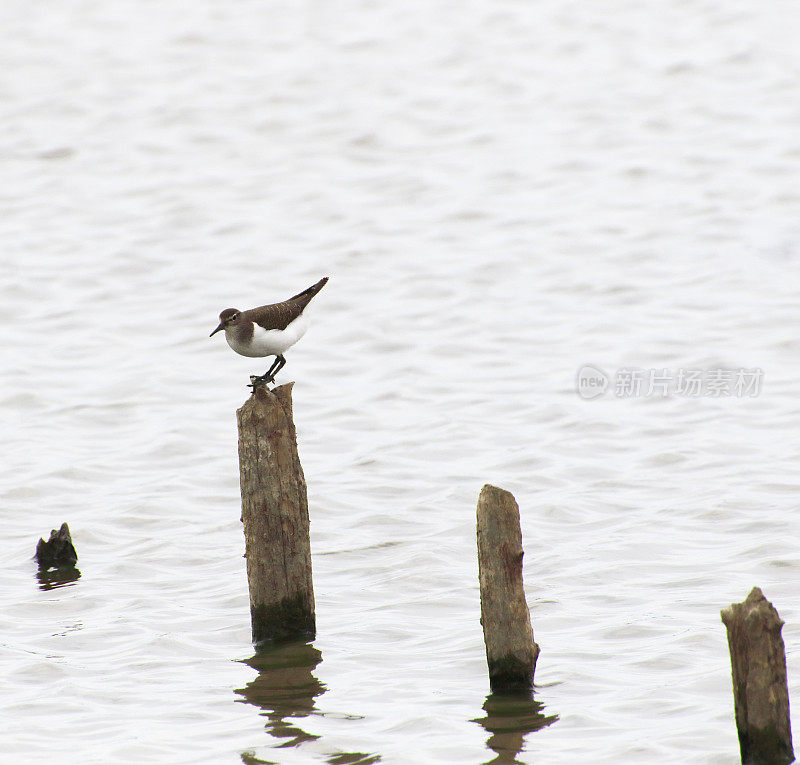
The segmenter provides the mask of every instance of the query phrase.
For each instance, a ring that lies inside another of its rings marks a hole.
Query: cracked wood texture
[[[790,724],[790,716],[784,645],[781,634],[783,623],[774,607],[766,599],[759,588],[755,586],[743,603],[735,603],[720,613],[726,627],[731,660],[736,724],[739,738],[742,765],[783,765],[794,761]]]
[[[480,494],[477,507],[477,535],[482,626],[484,635],[491,690],[497,693],[514,693],[531,691],[539,648],[535,642],[523,586],[522,571],[523,552],[518,506],[512,494],[505,490],[486,484]]]
[[[292,404],[292,382],[270,390],[260,385],[237,412],[242,515],[250,599],[253,642],[257,645],[299,638],[313,638],[315,634],[315,617],[306,483],[298,454]]]

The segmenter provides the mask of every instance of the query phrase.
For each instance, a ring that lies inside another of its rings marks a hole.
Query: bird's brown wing
[[[266,330],[283,330],[301,314],[310,301],[322,288],[328,280],[327,276],[312,286],[285,301],[248,310],[243,312],[244,316],[260,326]]]
[[[300,305],[290,300],[283,302],[251,309],[243,312],[243,315],[266,330],[283,330],[302,313],[304,306]]]

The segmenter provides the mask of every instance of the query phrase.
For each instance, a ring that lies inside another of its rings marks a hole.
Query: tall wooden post
[[[252,395],[237,412],[241,493],[253,642],[257,644],[300,638],[313,638],[315,634],[315,612],[312,577],[307,496],[305,479],[298,455],[291,397],[293,382],[270,390],[263,386],[256,387]]]
[[[480,494],[477,507],[477,529],[481,614],[491,688],[494,693],[515,693],[532,689],[536,661],[539,653],[539,646],[535,643],[523,586],[522,571],[523,554],[518,506],[512,494],[505,490],[486,484]]]
[[[783,765],[794,761],[791,736],[785,653],[781,630],[784,623],[758,587],[754,587],[743,603],[735,603],[720,613],[726,627],[732,667],[735,715],[740,747],[741,760],[744,765]]]

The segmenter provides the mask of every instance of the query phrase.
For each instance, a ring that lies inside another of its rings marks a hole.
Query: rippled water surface
[[[738,763],[726,638],[718,611],[759,585],[784,618],[790,692],[800,710],[800,477],[800,277],[800,15],[793,3],[712,2],[336,2],[9,2],[2,5],[0,287],[3,441],[0,493],[4,529],[0,653],[3,761],[81,763],[485,763],[629,763]],[[295,380],[295,418],[309,493],[318,631],[314,644],[253,656],[239,505],[235,410],[246,399],[248,375],[267,365],[234,355],[213,330],[219,310],[282,300],[327,274],[332,279],[312,304],[314,327],[290,353],[279,381]],[[513,491],[521,507],[527,596],[540,649],[535,704],[489,698],[479,611],[474,515],[478,492],[486,481]],[[758,395],[658,393],[647,374],[762,369]],[[67,520],[80,557],[78,580],[40,583],[31,559],[37,538]],[[585,364],[608,374],[609,390],[592,400],[576,393],[576,373]],[[638,396],[617,386],[624,369],[645,370]]]

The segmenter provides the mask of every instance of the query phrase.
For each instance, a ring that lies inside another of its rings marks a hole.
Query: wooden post
[[[48,542],[41,537],[37,545],[35,555],[40,571],[46,571],[50,568],[67,568],[74,567],[78,558],[71,537],[68,525],[65,521],[59,530],[51,530]]]
[[[251,396],[237,412],[242,510],[250,598],[253,643],[258,644],[301,638],[313,638],[315,634],[315,612],[313,591],[306,483],[298,455],[291,394],[293,382],[270,390],[258,385]]]
[[[741,760],[744,765],[783,765],[794,761],[791,736],[785,653],[781,632],[783,623],[774,607],[766,599],[758,587],[754,587],[743,603],[735,603],[720,613],[726,627],[732,668],[735,715],[740,747]]]
[[[497,693],[516,693],[532,689],[536,661],[539,653],[539,647],[535,642],[523,586],[522,571],[523,554],[518,505],[511,493],[487,484],[481,491],[477,506],[477,532],[481,612],[491,689]]]

